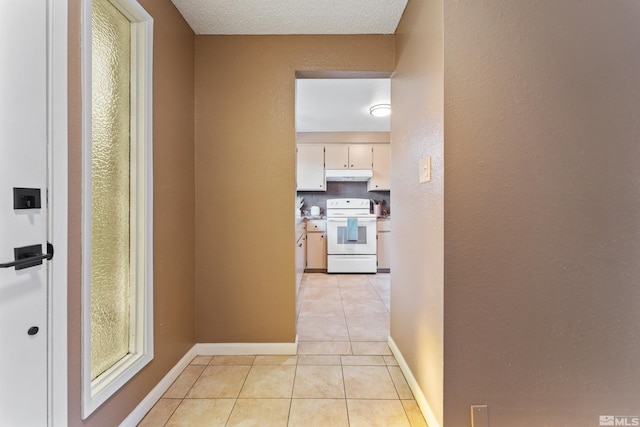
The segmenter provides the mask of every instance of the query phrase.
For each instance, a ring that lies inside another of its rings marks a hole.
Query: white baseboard
[[[196,356],[233,355],[293,355],[297,354],[297,348],[298,336],[294,343],[198,343],[193,346],[163,378],[128,416],[120,425],[120,427],[135,427],[159,400],[182,372]]]
[[[402,355],[398,347],[390,335],[388,339],[388,344],[393,354],[396,359],[401,370],[405,377],[410,388],[421,411],[422,412],[429,427],[439,427],[441,426],[416,380],[406,361]]]
[[[220,355],[293,355],[297,354],[297,335],[295,343],[202,343],[196,344],[197,348],[197,354],[205,356]]]
[[[191,348],[138,405],[120,425],[120,427],[135,427],[144,417],[158,401],[178,377],[182,372],[197,355],[197,344]]]

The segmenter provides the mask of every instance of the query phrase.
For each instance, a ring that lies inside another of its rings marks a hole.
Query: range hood
[[[367,181],[372,178],[372,170],[354,170],[340,169],[336,170],[326,169],[325,172],[325,176],[327,181]]]

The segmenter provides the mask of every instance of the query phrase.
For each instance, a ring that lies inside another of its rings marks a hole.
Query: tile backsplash
[[[297,196],[304,198],[303,211],[311,210],[311,206],[319,206],[321,210],[322,215],[326,215],[326,200],[336,198],[357,198],[372,199],[378,202],[384,199],[383,209],[383,213],[390,214],[390,191],[367,191],[367,182],[338,182],[327,182],[327,191],[321,192],[310,192],[306,191],[297,193]]]

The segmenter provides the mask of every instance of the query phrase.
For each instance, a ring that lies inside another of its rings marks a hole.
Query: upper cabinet
[[[372,170],[372,177],[367,183],[367,191],[390,191],[390,144],[298,144],[297,149],[297,191],[326,191],[326,181],[325,170]]]
[[[297,191],[326,191],[326,186],[324,162],[324,146],[320,145],[297,145]]]
[[[363,144],[354,144],[350,145],[342,144],[325,145],[325,168],[334,170],[343,169],[372,169],[372,146]]]
[[[373,145],[373,176],[368,182],[367,187],[368,191],[390,191],[390,145],[386,144],[380,144],[378,145]]]

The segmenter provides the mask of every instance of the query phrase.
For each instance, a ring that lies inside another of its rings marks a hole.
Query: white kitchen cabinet
[[[390,144],[379,144],[377,145],[373,145],[373,166],[372,170],[373,174],[372,178],[368,182],[367,187],[368,191],[390,191]]]
[[[307,220],[306,227],[307,234],[306,247],[306,270],[327,270],[327,253],[326,230],[326,220]]]
[[[391,227],[391,219],[379,219],[377,222],[377,267],[378,271],[390,271],[391,263],[390,265],[391,257],[390,249]]]
[[[349,145],[349,169],[372,169],[372,146],[370,145],[356,144],[358,145]]]
[[[297,145],[297,191],[326,191],[326,183],[324,171],[324,146],[320,145],[301,145]]]
[[[349,165],[349,159],[348,155],[349,151],[349,145],[336,144],[338,145],[329,145],[325,146],[325,168],[334,170],[343,169],[348,169]]]
[[[333,170],[342,169],[372,169],[372,146],[367,144],[334,144],[325,146],[325,168]]]

